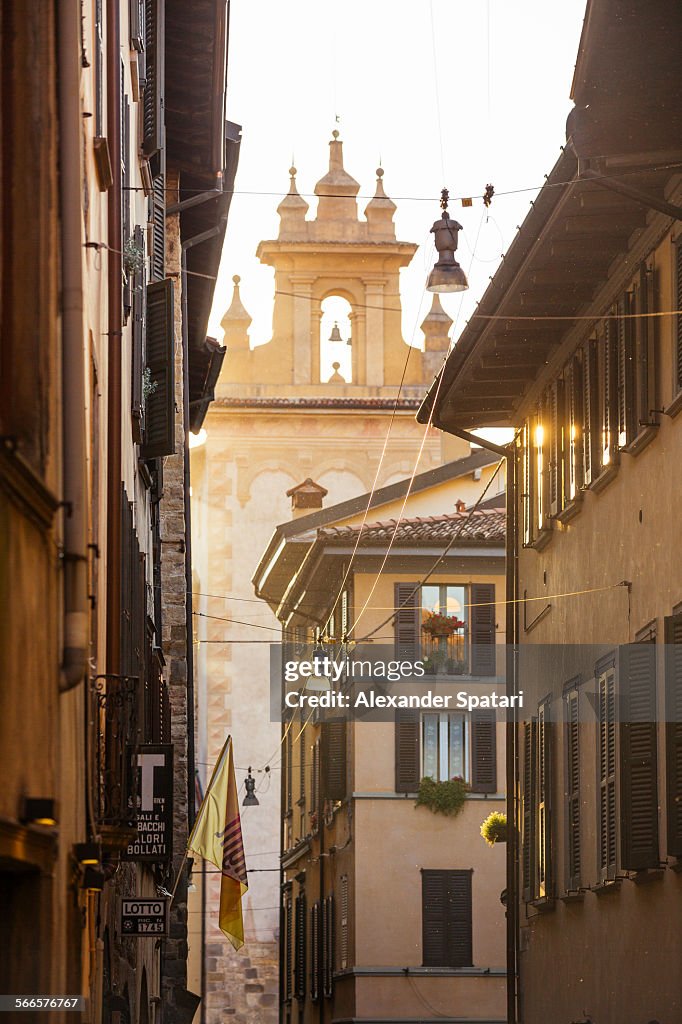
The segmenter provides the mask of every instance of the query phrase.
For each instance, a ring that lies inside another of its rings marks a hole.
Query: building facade
[[[168,935],[130,938],[123,927],[122,902],[126,897],[156,898],[175,887],[193,811],[194,790],[191,638],[188,433],[199,427],[213,388],[211,365],[219,355],[205,335],[213,289],[189,284],[191,274],[216,275],[229,201],[221,186],[234,178],[239,134],[225,132],[226,7],[195,4],[191,19],[173,0],[137,3],[4,4],[0,18],[2,57],[2,406],[1,533],[3,764],[0,840],[2,901],[3,993],[85,996],[87,1021],[158,1021],[190,1021],[198,1001],[187,986],[186,871],[178,880]],[[147,808],[145,754],[166,781]],[[151,822],[159,841],[147,836],[144,820]],[[203,70],[193,66],[199,49]]]
[[[293,1022],[353,1020],[444,1020],[502,1022],[505,1018],[505,912],[501,900],[505,874],[503,844],[484,845],[480,824],[493,811],[504,811],[504,728],[490,708],[465,711],[403,710],[376,717],[366,712],[317,711],[285,704],[302,689],[283,676],[279,707],[275,694],[272,713],[282,712],[281,1020]],[[253,579],[257,592],[276,612],[283,626],[282,658],[287,667],[312,654],[315,630],[323,632],[324,652],[336,658],[423,661],[426,677],[387,687],[387,693],[433,691],[452,700],[465,690],[478,696],[504,690],[504,634],[498,628],[504,591],[504,495],[495,495],[491,507],[466,511],[481,495],[484,484],[471,478],[473,465],[495,470],[489,454],[479,452],[418,477],[383,565],[407,490],[407,481],[329,508],[299,515],[277,529]],[[430,785],[463,793],[463,806],[453,818],[418,802]],[[458,627],[446,637],[428,632],[433,615],[454,616]],[[428,513],[436,507],[458,509],[436,517]],[[342,681],[330,690],[345,692]],[[362,523],[370,499],[369,520]]]
[[[678,8],[665,3],[648,5],[589,2],[573,82],[574,109],[568,119],[566,145],[478,310],[493,319],[467,326],[444,373],[442,401],[427,400],[440,427],[461,433],[484,423],[514,427],[518,433],[508,452],[516,572],[511,568],[518,612],[509,640],[520,644],[515,686],[524,690],[525,707],[516,724],[517,799],[509,803],[519,855],[508,885],[515,898],[518,987],[514,1018],[527,1024],[579,1020],[639,1022],[676,1020],[682,1011],[679,916],[682,905],[680,858],[680,564],[675,544],[680,476],[681,258],[679,148]],[[647,70],[647,95],[636,94],[637,67]]]
[[[250,579],[275,526],[289,515],[289,491],[311,477],[328,492],[332,503],[409,476],[424,433],[413,419],[424,384],[432,378],[447,349],[450,320],[436,301],[424,324],[426,352],[405,343],[401,331],[399,271],[410,262],[417,246],[395,239],[394,204],[384,193],[382,169],[377,176],[376,194],[359,216],[356,197],[360,187],[343,167],[342,144],[335,134],[329,145],[329,169],[314,188],[319,201],[315,216],[307,219],[308,204],[299,193],[293,168],[289,192],[279,205],[279,237],[259,243],[258,255],[275,273],[273,332],[270,342],[251,348],[249,337],[250,316],[241,299],[238,276],[232,300],[222,322],[227,352],[213,402],[206,418],[206,443],[192,451],[197,689],[202,714],[198,723],[201,772],[209,772],[229,732],[234,736],[237,779],[241,786],[249,765],[254,769],[260,806],[245,810],[243,821],[248,864],[252,871],[245,912],[247,949],[236,955],[210,916],[206,921],[206,968],[211,1024],[229,1010],[245,1020],[273,1019],[277,1012],[278,902],[279,798],[279,728],[269,720],[269,639],[278,637],[281,626],[264,603],[255,603]],[[428,433],[419,470],[437,466],[443,457],[435,431]],[[324,362],[329,336],[341,339],[332,343],[336,368]],[[209,877],[208,904],[217,900],[217,880]],[[448,458],[468,452],[468,445],[453,442]]]

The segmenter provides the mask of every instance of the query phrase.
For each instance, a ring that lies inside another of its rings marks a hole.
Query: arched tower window
[[[352,381],[351,313],[353,308],[346,299],[337,295],[330,295],[321,302],[322,315],[320,322],[320,378],[322,382],[339,382],[339,376],[347,383]]]

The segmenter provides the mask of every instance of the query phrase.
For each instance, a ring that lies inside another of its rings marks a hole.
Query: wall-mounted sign
[[[121,902],[121,913],[120,932],[122,936],[131,937],[142,937],[147,935],[164,936],[168,933],[168,920],[169,898],[165,897],[145,898],[123,898]]]
[[[137,785],[132,789],[136,794],[135,800],[129,798],[131,817],[137,828],[136,838],[122,855],[124,860],[158,862],[169,860],[172,854],[173,805],[173,745],[162,745],[128,746],[128,756],[132,774],[137,772]]]

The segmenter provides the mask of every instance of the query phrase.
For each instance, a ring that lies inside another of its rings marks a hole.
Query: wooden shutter
[[[603,880],[615,877],[616,869],[616,828],[617,824],[616,805],[616,756],[615,741],[616,733],[615,710],[615,676],[613,668],[609,668],[598,676],[599,733],[598,750],[599,776],[599,872]]]
[[[322,900],[322,993],[325,998],[331,998],[333,994],[333,957],[334,943],[333,924],[334,916],[333,895],[329,895]]]
[[[568,437],[565,447],[565,498],[566,502],[574,500],[579,493],[583,482],[583,439],[584,419],[583,406],[584,398],[583,369],[581,357],[577,354],[571,362],[567,415]]]
[[[142,151],[146,157],[150,157],[162,150],[164,143],[163,103],[164,75],[164,0],[146,0],[145,9],[145,35],[146,75],[143,102],[143,134]]]
[[[656,702],[656,642],[642,642],[624,646],[619,651],[620,731],[620,810],[621,832],[621,869],[636,871],[659,866]]]
[[[581,884],[581,822],[580,761],[579,694],[577,689],[566,694],[566,748],[567,752],[566,773],[567,878],[568,889],[578,889]]]
[[[422,870],[422,903],[423,963],[424,967],[444,967],[460,968],[472,965],[472,872],[468,870]]]
[[[346,719],[324,722],[321,728],[321,760],[322,800],[339,801],[344,800],[347,794],[346,776],[347,772],[346,745]]]
[[[682,613],[665,618],[664,630],[665,652],[666,728],[666,776],[667,798],[667,855],[682,858]]]
[[[154,178],[152,185],[152,194],[149,201],[149,209],[151,233],[150,276],[152,280],[163,280],[165,276],[166,232],[166,195],[165,190],[166,176],[163,170]]]
[[[655,327],[655,319],[646,314],[655,311],[654,278],[653,268],[648,268],[644,262],[640,267],[637,294],[636,310],[640,315],[636,322],[636,349],[637,407],[636,432],[653,421],[653,410],[657,407],[656,392]]]
[[[627,292],[618,304],[617,339],[617,364],[618,376],[617,399],[618,436],[616,440],[619,447],[624,447],[635,437],[635,378],[634,321],[630,316],[634,307],[632,294]]]
[[[340,881],[339,920],[339,966],[341,970],[345,970],[349,965],[349,881],[347,875],[342,875]]]
[[[144,338],[146,291],[146,272],[144,258],[141,265],[132,275],[132,313],[133,317],[132,334],[132,355],[131,408],[133,440],[139,444],[143,439],[143,411],[144,407],[143,390],[143,375],[145,363]],[[138,224],[134,230],[133,238],[136,249],[144,253],[144,233]]]
[[[170,278],[163,281],[150,283],[147,289],[146,365],[150,382],[153,389],[145,398],[145,436],[142,452],[143,458],[153,458],[173,454],[175,450],[175,352],[173,283]]]
[[[586,487],[598,476],[600,463],[599,448],[601,441],[599,429],[598,395],[597,384],[598,380],[597,345],[596,339],[591,339],[585,344],[583,363],[583,478]]]
[[[312,1001],[317,1001],[320,996],[321,950],[321,936],[320,903],[316,900],[311,909],[311,983],[310,992]]]
[[[486,676],[494,676],[496,669],[496,653],[495,588],[494,584],[472,584],[470,589],[471,601],[471,675]]]
[[[311,797],[310,814],[316,816],[311,830],[315,833],[319,825],[320,803],[320,741],[318,738],[313,745],[312,758]]]
[[[602,372],[602,396],[603,400],[602,409],[603,414],[602,419],[603,432],[602,445],[602,466],[613,464],[617,457],[618,447],[618,328],[617,307],[613,307],[612,311],[613,315],[606,320],[604,328]]]
[[[303,811],[305,811],[306,793],[306,752],[307,748],[306,735],[306,724],[304,723],[301,732],[299,747],[299,801]]]
[[[534,441],[530,422],[526,422],[522,433],[523,473],[523,490],[522,497],[523,519],[523,540],[524,546],[530,545],[534,539],[535,507],[535,476]]]
[[[409,709],[398,709],[395,715],[395,792],[414,793],[418,791],[421,777],[420,754],[420,717],[417,711]]]
[[[304,1000],[306,995],[306,940],[307,916],[306,895],[302,891],[297,897],[295,903],[294,969],[294,994],[297,999]]]
[[[283,966],[284,970],[283,987],[283,993],[285,1001],[290,1001],[292,994],[292,970],[293,966],[292,959],[293,952],[292,945],[293,922],[291,890],[287,889],[283,895],[284,937],[284,949]]]
[[[496,718],[495,711],[491,709],[476,709],[471,712],[471,787],[473,792],[484,793],[493,793],[497,791],[496,732]]]
[[[534,898],[534,872],[535,802],[535,774],[534,757],[536,722],[528,721],[523,723],[523,786],[522,799],[523,803],[522,868],[522,876],[523,898],[527,902]]]
[[[394,583],[394,605],[396,612],[394,620],[395,652],[397,658],[415,660],[419,657],[420,643],[420,619],[421,592],[418,583]]]
[[[552,727],[549,717],[549,705],[545,703],[539,706],[536,729],[536,821],[535,826],[536,844],[534,853],[536,869],[535,891],[537,896],[542,898],[553,895],[552,882],[552,810],[551,806],[552,788],[552,751],[551,747]]]
[[[561,378],[553,383],[550,393],[550,427],[549,450],[549,510],[551,515],[556,515],[563,509],[563,448],[565,417],[565,395],[564,382]]]
[[[293,720],[288,723],[283,752],[285,787],[285,813],[289,814],[292,810],[293,801],[292,796],[293,768],[293,737],[292,733],[294,726]]]

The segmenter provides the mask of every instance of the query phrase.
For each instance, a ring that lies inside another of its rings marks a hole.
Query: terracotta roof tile
[[[478,509],[471,511],[456,512],[445,515],[402,519],[397,530],[393,544],[417,546],[421,545],[446,544],[456,536],[462,545],[497,545],[504,543],[506,530],[506,514],[499,509]],[[396,526],[396,519],[365,525],[361,534],[359,547],[390,543]],[[348,542],[355,544],[360,527],[356,526],[320,528],[317,533],[318,537],[332,544]]]

